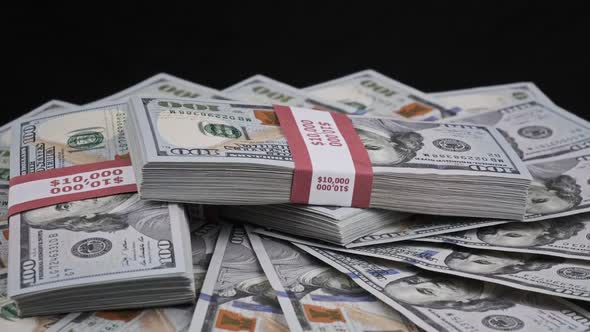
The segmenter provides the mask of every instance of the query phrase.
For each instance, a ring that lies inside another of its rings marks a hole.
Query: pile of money
[[[534,83],[524,82],[426,94],[370,69],[301,89],[258,74],[220,91],[166,74],[158,74],[111,96],[79,106],[54,99],[0,128],[0,331],[34,332],[119,331],[475,331],[587,331],[590,324],[590,124],[553,103]],[[347,115],[368,152],[374,175],[369,208],[291,203],[294,160],[273,104]],[[105,163],[125,166],[129,172],[108,181],[91,168]],[[48,199],[34,190],[23,192],[23,184],[47,179],[53,197]],[[99,176],[106,188],[93,192],[92,188]],[[65,180],[70,169],[89,170]],[[124,190],[112,192],[110,185],[129,183]],[[33,206],[21,209],[22,201]]]
[[[195,101],[187,99],[142,97],[132,97],[127,129],[132,161],[138,181],[139,193],[145,199],[204,204],[247,205],[290,203],[294,164],[288,143],[270,105],[256,105],[225,101]],[[369,206],[376,208],[418,213],[496,218],[519,220],[523,218],[530,176],[526,168],[499,133],[493,127],[456,124],[404,121],[388,118],[351,117],[352,123],[368,153],[374,175]]]

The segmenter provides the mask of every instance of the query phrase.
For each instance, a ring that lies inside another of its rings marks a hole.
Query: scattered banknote
[[[238,100],[259,103],[287,105],[349,114],[355,112],[357,108],[310,96],[309,94],[291,86],[262,75],[254,75],[222,91]]]
[[[523,102],[534,101],[546,105],[555,105],[533,82],[520,82],[516,83],[481,87],[432,93],[428,94],[446,105],[452,105],[457,117],[470,116],[476,114],[492,111],[506,107],[518,102]]]
[[[210,264],[194,313],[190,326],[190,331],[221,331],[225,330],[236,331],[244,330],[249,331],[285,331],[289,330],[275,293],[269,283],[252,248],[243,225],[225,225],[221,228]]]
[[[34,209],[11,216],[9,250],[14,253],[9,256],[8,294],[16,301],[21,314],[27,316],[66,312],[124,308],[147,305],[170,305],[194,301],[194,288],[187,221],[183,208],[176,204],[140,201],[138,195],[129,193],[88,199]],[[126,115],[126,104],[111,103],[89,107],[75,108],[52,114],[20,120],[13,128],[14,136],[11,159],[11,176],[16,176],[77,165],[128,157],[127,143],[123,129]],[[144,282],[126,288],[126,297],[113,290],[138,279]],[[87,301],[78,304],[80,293],[86,294]],[[158,286],[160,282],[169,282],[168,290]],[[59,306],[50,303],[59,298]],[[48,301],[37,301],[38,296]],[[107,296],[109,289],[114,295]],[[103,299],[93,301],[93,297]]]
[[[260,236],[252,232],[251,228],[246,227],[251,244],[266,275],[272,287],[278,296],[278,300],[291,331],[417,331],[417,327],[398,313],[354,283],[350,277],[318,260],[304,251],[286,241]]]
[[[120,101],[125,102],[131,95],[144,95],[168,97],[193,98],[220,99],[229,100],[233,98],[217,90],[204,86],[164,73],[160,73],[149,78],[139,83],[117,93],[93,102],[90,105],[108,101]]]
[[[194,306],[175,306],[177,307],[160,308],[140,310],[100,311],[96,312],[76,313],[70,314],[60,320],[47,330],[47,332],[138,332],[183,332],[188,329]]]
[[[550,219],[590,211],[590,148],[566,155],[528,163],[527,167],[533,179],[527,198],[525,221],[533,221]]]
[[[107,331],[111,332],[122,331],[129,323],[138,319],[143,313],[141,310],[122,310],[118,311],[103,311],[79,313],[75,313],[69,314],[61,319],[46,331],[48,332],[100,332]]]
[[[371,257],[366,257],[348,254],[297,244],[302,249],[342,272],[352,277],[354,281],[381,300],[391,306],[420,327],[429,332],[468,331],[472,332],[509,331],[587,331],[590,318],[590,313],[577,305],[563,299],[542,294],[522,291],[478,280],[420,270],[404,264]]]
[[[461,232],[449,233],[422,238],[417,240],[429,242],[443,242],[461,246],[479,249],[484,249],[513,252],[520,252],[585,260],[590,260],[590,214],[586,213],[541,221],[527,223],[515,222],[488,227],[484,227]]]
[[[431,121],[454,115],[453,111],[442,105],[443,103],[424,93],[401,83],[372,70],[365,70],[347,76],[323,83],[308,87],[302,90],[313,96],[340,103],[357,109],[353,114],[380,117],[393,117],[403,119],[410,119]]]
[[[195,284],[195,288],[197,295],[203,284],[215,246],[220,228],[220,223],[206,223],[191,232],[191,244],[193,268],[193,273]],[[192,225],[193,218],[191,218],[190,220]]]
[[[68,108],[75,107],[76,105],[66,102],[58,100],[52,100],[47,102],[33,110],[10,122],[0,127],[0,147],[10,147],[12,139],[11,126],[20,120],[24,118],[35,116],[41,114],[49,114],[63,110]]]
[[[127,129],[131,150],[131,156],[142,198],[191,203],[231,205],[289,203],[294,165],[286,139],[278,124],[271,106],[246,104],[224,101],[200,101],[181,99],[134,97]],[[483,126],[403,121],[390,118],[352,117],[352,123],[367,149],[374,173],[370,207],[418,213],[471,216],[518,220],[522,220],[530,178],[526,168],[495,129]]]
[[[557,257],[515,252],[511,253],[500,251],[463,248],[437,243],[407,243],[403,242],[350,249],[343,249],[335,247],[333,249],[359,255],[365,255],[410,264],[430,271],[486,281],[520,289],[579,300],[590,301],[590,262]]]
[[[532,100],[528,102],[513,104],[493,111],[452,120],[449,122],[469,123],[492,126],[498,129],[523,161],[559,156],[580,150],[590,148],[590,123],[554,105],[544,105]]]

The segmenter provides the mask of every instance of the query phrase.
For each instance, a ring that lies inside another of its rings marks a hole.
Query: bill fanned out
[[[223,92],[233,97],[237,100],[246,101],[257,103],[277,104],[301,107],[327,111],[338,112],[347,114],[354,113],[356,109],[350,106],[344,105],[334,102],[311,96],[307,93],[298,89],[263,75],[255,75],[223,90]]]
[[[575,215],[528,223],[515,222],[489,227],[484,227],[460,232],[444,234],[419,239],[420,241],[433,242],[443,242],[471,248],[513,252],[519,252],[585,260],[590,260],[590,248],[588,244],[590,240],[590,213]]]
[[[392,117],[400,119],[408,119],[432,121],[455,115],[443,103],[418,90],[383,75],[373,70],[365,70],[350,75],[308,87],[302,90],[313,96],[340,103],[355,108],[354,115],[364,115],[376,117]]]
[[[510,144],[519,157],[524,161],[560,156],[590,147],[590,123],[554,105],[545,105],[532,100],[524,103],[517,103],[500,108],[493,111],[449,121],[453,122],[492,126],[498,129]]]
[[[241,329],[252,331],[288,331],[288,326],[275,294],[271,287],[253,250],[243,226],[224,224],[221,229],[210,264],[194,313],[190,326],[190,331],[222,331],[226,330],[237,331]]]
[[[427,94],[444,104],[453,106],[453,109],[458,111],[454,116],[461,117],[492,111],[506,107],[516,103],[520,103],[532,101],[542,104],[551,106],[555,105],[533,82],[520,82],[514,83],[457,90],[432,93]]]
[[[585,301],[590,301],[590,262],[565,258],[523,253],[511,253],[499,251],[463,248],[442,244],[421,242],[417,243],[396,243],[348,249],[333,247],[332,249],[358,255],[370,256],[409,264],[430,271],[486,281],[524,290]]]
[[[297,244],[297,246],[340,271],[352,277],[355,282],[414,322],[418,326],[429,332],[470,331],[474,332],[505,331],[585,331],[589,328],[590,313],[571,302],[559,298],[536,293],[525,292],[477,280],[419,270],[403,264],[370,257],[358,256]]]
[[[21,315],[25,316],[77,311],[128,308],[194,302],[194,285],[190,252],[190,242],[187,221],[183,207],[175,204],[140,201],[137,194],[120,194],[58,204],[27,211],[10,217],[9,263],[8,292],[17,304]],[[126,113],[126,104],[109,103],[90,107],[83,107],[21,120],[13,127],[14,131],[11,160],[11,177],[60,168],[128,157],[127,142],[123,130]]]
[[[200,101],[181,99],[134,97],[127,128],[134,168],[142,198],[148,199],[207,204],[242,205],[289,203],[294,164],[286,141],[270,105],[251,105],[226,101]],[[495,129],[487,126],[403,121],[390,118],[351,117],[352,123],[367,150],[374,172],[370,207],[431,214],[470,216],[521,220],[524,213],[526,192],[530,183],[530,176],[526,168]]]
[[[260,236],[252,232],[250,228],[246,227],[251,244],[268,279],[273,290],[277,293],[279,302],[291,331],[417,331],[417,327],[398,313],[357,285],[346,275],[318,260],[304,251],[286,241]]]
[[[163,73],[159,73],[126,89],[109,96],[93,102],[88,105],[110,101],[120,101],[124,102],[133,95],[145,95],[165,97],[196,98],[231,100],[233,98],[226,94],[217,90],[179,78],[169,74]]]

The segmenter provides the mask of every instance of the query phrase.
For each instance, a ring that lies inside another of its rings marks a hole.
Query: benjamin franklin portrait
[[[581,231],[585,229],[585,224],[577,218],[579,216],[568,216],[568,217],[543,221],[531,222],[515,222],[488,227],[482,228],[476,230],[477,237],[484,242],[495,246],[518,247],[524,248],[549,245],[557,241],[566,240],[576,235]]]
[[[538,271],[549,268],[564,261],[562,258],[520,253],[512,253],[497,251],[489,251],[461,250],[455,249],[451,254],[446,257],[444,263],[450,268],[455,271],[484,275],[509,274],[513,274],[525,271]]]
[[[503,299],[499,296],[492,297],[486,291],[486,287],[496,287],[493,285],[487,284],[481,281],[425,271],[421,271],[416,274],[411,276],[398,279],[387,284],[384,288],[383,292],[392,299],[403,304],[407,304],[435,309],[455,309],[468,312],[481,312],[491,310],[499,310],[509,308],[515,305],[508,299]]]
[[[410,123],[389,121],[380,119],[354,119],[354,126],[369,156],[372,166],[392,166],[405,163],[413,159],[417,153],[424,145],[424,138],[418,131],[422,126],[431,127],[435,125],[419,123],[421,126]],[[417,126],[416,128],[409,127],[412,125]]]
[[[528,193],[526,210],[527,214],[547,214],[563,212],[573,209],[581,203],[582,199],[580,186],[573,177],[566,175],[561,175],[547,179],[542,182],[537,181],[532,183]]]
[[[120,194],[115,195],[62,203],[24,212],[21,216],[21,221],[32,228],[48,230],[61,229],[77,232],[85,232],[89,233],[98,231],[109,232],[114,232],[132,227],[139,232],[153,239],[164,240],[171,240],[170,222],[169,218],[168,203],[139,200],[138,194]]]

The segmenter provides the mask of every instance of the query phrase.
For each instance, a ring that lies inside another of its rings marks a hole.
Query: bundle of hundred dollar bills
[[[190,301],[194,298],[194,288],[187,219],[183,207],[176,204],[143,201],[134,193],[124,193],[116,195],[101,196],[49,205],[11,215],[8,269],[14,272],[8,274],[8,294],[17,304],[20,314],[25,316],[100,309],[109,309],[174,304]],[[126,118],[126,104],[112,103],[106,106],[82,107],[19,121],[12,128],[11,178],[105,161],[128,158],[127,143],[122,129]],[[104,173],[95,172],[87,176],[81,174],[52,182],[52,192],[82,192],[91,187],[100,186],[110,180]]]
[[[299,89],[263,75],[253,76],[220,91],[166,74],[158,74],[111,96],[79,106],[55,99],[0,127],[0,332],[149,331],[482,331],[586,331],[590,329],[590,148],[590,123],[555,105],[534,83],[524,82],[427,94],[369,69],[326,82]]]
[[[276,119],[272,106],[247,104],[229,101],[199,101],[171,98],[133,97],[127,130],[132,160],[138,181],[141,198],[189,203],[239,205],[286,203],[290,202],[295,164],[283,128]],[[525,211],[526,195],[531,179],[526,168],[499,133],[492,127],[476,125],[402,121],[390,118],[351,117],[352,123],[368,155],[374,174],[372,189],[369,194],[370,207],[419,213],[513,219],[522,219]],[[338,183],[339,178],[321,177],[319,185],[329,188],[347,188],[348,182]]]

